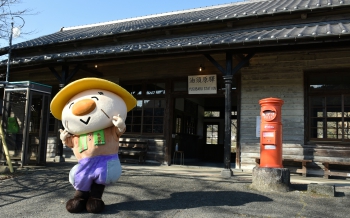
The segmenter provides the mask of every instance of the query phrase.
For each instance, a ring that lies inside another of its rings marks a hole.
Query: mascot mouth
[[[88,125],[89,122],[91,117],[87,117],[89,118],[85,121],[82,119],[79,120],[86,125]]]

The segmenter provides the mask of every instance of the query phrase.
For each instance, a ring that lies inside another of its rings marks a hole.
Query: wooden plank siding
[[[288,159],[299,158],[310,159],[314,162],[306,164],[310,169],[307,173],[321,175],[323,174],[323,167],[321,162],[325,161],[342,162],[350,162],[350,145],[345,145],[325,144],[308,145],[304,144],[305,140],[304,116],[305,112],[304,103],[305,98],[304,93],[304,72],[308,70],[323,70],[329,68],[342,68],[350,66],[350,52],[343,50],[341,51],[328,51],[272,54],[254,56],[250,63],[250,66],[241,70],[241,122],[240,129],[241,163],[242,169],[251,170],[255,165],[255,158],[260,156],[260,138],[256,138],[256,116],[259,116],[260,110],[259,100],[268,97],[276,97],[285,100],[282,109],[283,141],[283,158]]]
[[[133,137],[129,137],[125,135],[125,136],[121,138],[121,141],[124,141],[129,139],[132,140],[139,140],[141,141],[146,140],[148,144],[147,143],[148,147],[147,152],[144,159],[146,163],[152,163],[159,164],[164,162],[164,158],[165,152],[164,152],[166,148],[166,144],[164,139],[155,138]]]
[[[166,141],[163,139],[148,139],[149,144],[148,145],[148,150],[145,160],[146,158],[146,163],[152,163],[159,164],[164,162],[165,153],[166,145]]]

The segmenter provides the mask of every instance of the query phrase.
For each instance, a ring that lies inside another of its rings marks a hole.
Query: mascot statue
[[[102,211],[105,205],[101,198],[106,185],[116,182],[122,174],[121,165],[118,156],[119,142],[119,138],[126,131],[125,121],[128,111],[135,107],[136,103],[136,99],[127,91],[115,83],[105,80],[97,78],[85,78],[73,82],[64,87],[52,100],[50,107],[52,115],[63,123],[64,130],[60,129],[60,138],[63,144],[71,148],[79,163],[71,169],[69,176],[69,181],[76,190],[73,198],[66,203],[66,210],[72,213],[78,213],[85,209],[90,213],[98,213]]]

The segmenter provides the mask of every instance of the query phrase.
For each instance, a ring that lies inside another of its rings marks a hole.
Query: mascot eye
[[[97,100],[97,101],[100,100],[96,97],[94,96],[90,98],[94,99],[93,98]]]
[[[74,102],[69,105],[69,110],[71,107],[74,103]]]

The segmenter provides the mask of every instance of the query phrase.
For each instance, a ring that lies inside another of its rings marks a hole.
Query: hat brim
[[[52,100],[50,106],[51,112],[55,118],[61,120],[62,112],[64,107],[69,100],[77,94],[84,91],[91,89],[100,89],[109,91],[116,94],[121,97],[124,101],[126,105],[128,112],[136,106],[136,99],[126,90],[120,86],[115,83],[103,79],[97,78],[82,78],[84,79],[77,80],[69,84],[59,91],[56,95]]]

